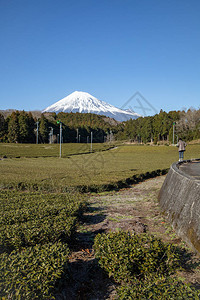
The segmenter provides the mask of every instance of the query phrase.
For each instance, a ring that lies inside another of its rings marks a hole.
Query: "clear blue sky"
[[[76,90],[87,92],[98,98],[118,107],[122,107],[125,102],[138,90],[156,110],[162,109],[166,111],[177,110],[191,107],[200,108],[200,0],[194,0],[95,0],[0,0],[0,109],[6,109],[11,108],[29,110],[41,110]],[[138,104],[136,100],[132,99],[131,108]]]

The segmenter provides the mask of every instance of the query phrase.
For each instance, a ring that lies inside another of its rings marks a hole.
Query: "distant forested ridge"
[[[127,140],[135,142],[143,143],[165,141],[172,142],[173,136],[173,126],[175,142],[179,136],[187,141],[200,138],[200,110],[190,109],[186,111],[171,111],[167,113],[161,110],[160,113],[153,116],[143,117],[133,120],[132,119],[122,123],[118,122],[113,119],[104,116],[88,113],[39,113],[20,111],[10,111],[10,114],[0,112],[0,142],[17,143],[36,143],[37,127],[38,124],[38,143],[54,143],[59,142],[60,126],[59,120],[62,124],[62,132],[63,142],[78,142],[85,143],[90,141],[91,131],[93,136],[93,142],[103,142],[113,140]]]

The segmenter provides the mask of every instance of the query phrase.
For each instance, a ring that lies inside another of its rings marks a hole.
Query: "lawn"
[[[50,150],[46,155],[35,157],[30,149],[31,157],[24,157],[19,154],[20,158],[10,158],[0,160],[0,187],[13,187],[25,185],[27,187],[39,186],[43,190],[49,190],[58,191],[64,188],[80,185],[106,184],[124,179],[134,175],[152,171],[158,169],[162,169],[169,168],[172,163],[178,160],[178,151],[176,147],[166,146],[122,145],[116,148],[106,151],[99,151],[92,153],[86,154],[81,150],[85,145],[79,145],[80,155],[69,155],[69,153],[74,154],[78,154],[78,152],[72,152],[73,144],[64,144],[63,147],[65,153],[63,158],[49,156]],[[200,145],[188,145],[185,155],[185,159],[198,158],[200,153]],[[14,145],[16,148],[16,153],[19,153],[18,146],[25,152],[26,147],[39,146],[37,145]],[[55,150],[57,145],[42,145],[43,152],[45,147]],[[106,146],[102,144],[102,149],[106,149]],[[95,149],[100,150],[97,144]],[[73,147],[77,147],[76,143]]]

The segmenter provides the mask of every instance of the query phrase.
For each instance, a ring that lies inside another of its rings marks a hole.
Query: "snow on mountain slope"
[[[138,118],[140,115],[136,113],[130,111],[122,110],[118,108],[103,101],[99,100],[88,93],[84,92],[76,91],[66,97],[62,99],[43,110],[43,112],[57,112],[55,113],[64,112],[71,112],[88,113],[92,113],[100,115],[105,115],[105,116],[113,118],[118,121],[126,121],[131,118],[134,119]]]

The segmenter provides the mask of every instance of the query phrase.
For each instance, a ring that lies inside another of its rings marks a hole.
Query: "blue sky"
[[[200,108],[200,0],[170,0],[166,1],[154,0],[36,0],[0,0],[0,109],[6,109],[11,108],[29,110],[41,110],[66,96],[76,90],[87,92],[98,98],[118,107],[122,107],[132,95],[139,91],[147,101],[145,105],[154,107],[158,112],[161,108],[165,111],[187,109],[191,107]],[[128,106],[134,109],[139,103],[137,99],[133,98]],[[137,112],[141,113],[138,108]]]

